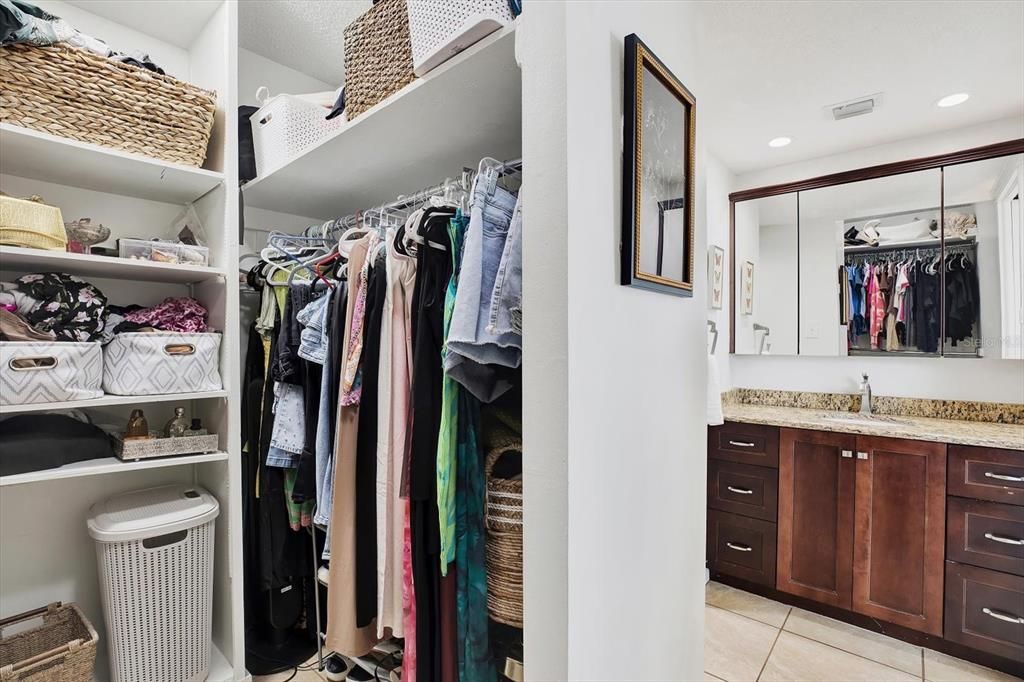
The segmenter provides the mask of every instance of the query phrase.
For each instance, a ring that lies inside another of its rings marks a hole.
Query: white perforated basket
[[[346,121],[343,115],[327,121],[325,117],[329,112],[325,108],[286,94],[281,94],[272,98],[250,117],[257,177],[262,177],[274,171],[345,125]]]
[[[100,581],[112,682],[199,682],[207,678],[211,656],[214,536],[218,502],[207,492],[194,486],[172,485],[121,494],[92,507],[87,525],[91,536],[96,540]]]
[[[491,33],[511,23],[513,19],[508,0],[407,0],[414,71],[416,76],[421,76]]]

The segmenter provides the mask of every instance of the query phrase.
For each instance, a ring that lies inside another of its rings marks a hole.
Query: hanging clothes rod
[[[443,192],[454,183],[456,179],[448,179],[441,183],[418,191],[410,195],[402,195],[394,201],[367,209],[374,211],[401,210],[423,202],[433,196]],[[501,172],[508,171],[521,170],[523,163],[521,157],[504,161],[497,167]],[[470,185],[476,174],[475,170],[468,168],[463,168],[461,175],[462,184]]]

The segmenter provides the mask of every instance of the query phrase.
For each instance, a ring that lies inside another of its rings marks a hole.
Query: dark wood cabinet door
[[[853,523],[856,435],[783,428],[780,432],[777,570],[777,589],[820,602],[850,609],[852,596]]]
[[[941,636],[942,632],[945,511],[946,444],[892,438],[858,436],[857,441],[855,528],[853,562],[853,611],[906,627]]]

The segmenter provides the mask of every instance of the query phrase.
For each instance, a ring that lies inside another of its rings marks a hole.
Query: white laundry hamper
[[[92,506],[87,524],[90,535],[96,540],[100,583],[112,680],[118,682],[198,682],[207,678],[211,656],[214,542],[214,526],[220,508],[215,497],[199,487],[177,484],[124,493]]]

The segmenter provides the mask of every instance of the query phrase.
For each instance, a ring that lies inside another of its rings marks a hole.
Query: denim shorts
[[[511,263],[517,253],[521,264],[521,247],[514,248],[507,259],[503,258],[516,203],[515,196],[497,185],[498,172],[492,168],[477,176],[472,193],[470,220],[463,252],[454,308],[448,334],[444,370],[482,402],[491,402],[512,387],[509,369],[518,367],[521,361],[521,335],[503,322],[501,311],[494,311],[493,300],[499,272],[503,261],[510,263],[498,294],[499,307],[510,297],[516,298],[515,289],[521,290],[521,273],[517,285],[513,280]]]
[[[522,314],[522,211],[523,193],[520,188],[505,243],[492,294],[488,332],[521,337],[512,345],[521,352]]]

